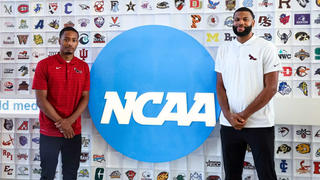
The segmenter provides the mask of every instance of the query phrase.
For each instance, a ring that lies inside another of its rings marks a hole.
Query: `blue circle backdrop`
[[[216,95],[216,74],[214,70],[214,61],[208,52],[199,42],[189,35],[182,31],[170,27],[157,25],[148,25],[131,29],[122,33],[109,42],[101,51],[94,63],[91,70],[91,79],[89,109],[92,119],[98,131],[105,140],[115,149],[121,153],[129,157],[140,161],[151,162],[165,162],[177,159],[187,155],[199,147],[208,138],[215,126],[206,126],[205,122],[193,122],[188,126],[184,126],[178,125],[177,121],[166,121],[161,125],[146,125],[137,122],[131,114],[129,124],[119,124],[117,117],[113,111],[111,114],[109,123],[101,123],[107,100],[105,97],[106,92],[116,92],[117,96],[113,96],[119,98],[123,109],[125,108],[128,101],[125,97],[126,93],[131,92],[137,92],[137,99],[143,94],[151,92],[163,92],[163,97],[161,101],[157,103],[150,100],[145,103],[142,112],[143,116],[150,118],[157,118],[159,114],[165,106],[168,101],[166,98],[169,93],[185,93],[186,97],[186,105],[188,113],[196,101],[195,93],[210,93],[215,95],[209,100],[214,102],[215,111],[214,123],[218,119],[220,111]],[[207,110],[204,105],[198,113],[203,115]],[[177,106],[184,107],[177,104],[171,111],[173,113],[178,113]],[[136,104],[127,108],[137,108]]]

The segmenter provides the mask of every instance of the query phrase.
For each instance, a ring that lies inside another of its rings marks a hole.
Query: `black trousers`
[[[245,153],[246,155],[247,143],[251,148],[255,166],[257,171],[259,180],[277,180],[277,179],[274,167],[275,167],[274,158],[274,127],[260,128],[244,128],[241,130],[236,130],[232,127],[229,127],[221,125],[220,131],[222,144],[222,150],[224,166],[225,174],[226,175],[225,180],[242,180],[242,172],[243,172]]]
[[[81,146],[81,135],[77,135],[70,139],[66,139],[63,137],[53,137],[40,134],[40,155],[41,161],[40,165],[42,170],[41,173],[41,180],[53,180],[55,176],[59,153],[61,150],[62,162],[62,168],[63,180],[77,180],[77,171],[79,167],[80,162]]]

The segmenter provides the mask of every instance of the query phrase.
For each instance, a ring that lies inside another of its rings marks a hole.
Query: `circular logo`
[[[4,84],[4,86],[8,89],[12,89],[13,87],[13,83],[9,81],[6,81]]]
[[[79,42],[83,45],[85,45],[89,43],[89,38],[88,34],[84,33],[80,34],[79,38]]]
[[[233,25],[233,21],[234,21],[232,16],[230,16],[226,18],[224,24],[224,25],[228,27],[232,27]]]
[[[138,27],[124,32],[108,43],[101,51],[94,63],[91,70],[91,81],[89,107],[91,117],[99,133],[114,149],[129,157],[140,161],[151,162],[165,162],[180,158],[190,153],[199,147],[207,138],[213,130],[220,111],[216,96],[216,74],[214,70],[214,61],[205,48],[196,40],[182,31],[167,26],[151,25]]]
[[[215,27],[218,23],[218,17],[215,15],[210,15],[207,20],[208,25],[212,26],[210,27]]]

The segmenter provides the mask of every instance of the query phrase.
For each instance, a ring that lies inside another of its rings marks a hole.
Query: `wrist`
[[[248,119],[248,118],[250,115],[244,111],[243,111],[238,114],[244,119]]]
[[[68,118],[66,118],[66,120],[70,126],[76,121],[72,118],[70,117]]]
[[[62,122],[63,120],[63,118],[59,118],[54,121],[56,122]]]
[[[69,126],[71,126],[73,124],[71,119],[66,118],[68,119],[64,119],[66,125],[67,124]]]

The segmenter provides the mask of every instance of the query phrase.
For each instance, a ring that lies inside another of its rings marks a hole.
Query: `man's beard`
[[[246,29],[244,31],[240,32],[237,31],[237,27],[235,26],[233,26],[233,31],[237,36],[241,37],[246,36],[251,32],[252,28],[252,26],[243,27]]]
[[[72,55],[73,53],[68,51],[64,53],[66,54],[64,55]]]
[[[65,51],[61,53],[64,55],[72,55],[73,53],[69,51]]]

